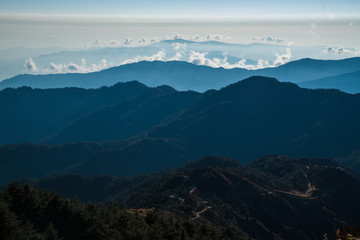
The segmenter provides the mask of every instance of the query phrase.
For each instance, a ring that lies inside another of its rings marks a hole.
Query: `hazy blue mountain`
[[[17,47],[6,49],[0,51],[0,59],[3,60],[24,59],[34,57],[45,54],[50,54],[56,52],[62,51],[65,49],[63,48],[58,47],[38,48],[37,48]]]
[[[64,50],[64,48],[57,47],[43,48],[35,48],[17,47],[3,50],[0,51],[0,81],[17,75],[21,73],[25,72],[24,64],[26,59],[36,57],[40,55],[53,53],[58,52]]]
[[[24,73],[44,74],[57,73],[94,72],[112,67],[145,60],[180,61],[195,62],[192,57],[198,53],[207,59],[200,64],[210,66],[226,66],[232,68],[240,65],[237,62],[246,60],[246,67],[257,68],[258,61],[264,62],[268,62],[269,66],[273,66],[278,57],[285,54],[286,60],[281,62],[277,62],[277,65],[286,62],[290,60],[295,61],[303,58],[326,59],[332,59],[336,60],[353,56],[354,49],[349,49],[351,51],[340,54],[330,54],[325,52],[326,46],[289,46],[285,44],[275,44],[264,41],[245,44],[228,43],[217,41],[193,41],[177,38],[172,40],[133,42],[130,44],[122,43],[117,41],[111,42],[102,42],[97,41],[92,45],[79,49],[45,48],[41,49],[17,48],[7,49],[0,52],[0,81]],[[32,58],[34,65],[37,69],[29,69],[24,65],[28,58]]]
[[[225,52],[217,51],[211,51],[206,54],[206,56],[207,58],[212,59],[216,58],[221,59],[227,58],[226,59],[229,64],[235,64],[244,59],[246,60],[246,64],[248,65],[252,65],[256,66],[257,65],[257,61],[250,59],[241,58],[226,54],[223,53]]]
[[[360,71],[356,71],[358,72],[349,73],[328,77],[323,78],[311,81],[303,82],[298,83],[298,85],[305,88],[318,89],[338,89],[345,92],[352,93],[360,93]]]
[[[240,69],[226,70],[221,68],[217,69],[204,66],[199,66],[185,62],[157,62],[143,62],[125,65],[97,72],[85,74],[60,74],[38,75],[20,75],[10,79],[0,82],[0,89],[8,87],[29,86],[36,88],[55,88],[70,87],[95,88],[112,85],[118,82],[123,82],[136,80],[152,87],[162,85],[168,85],[180,90],[197,90],[204,91],[210,88],[220,88],[232,82],[237,81],[250,74],[246,69]]]
[[[310,59],[308,58],[295,61],[282,65],[277,68],[261,69],[256,72],[257,75],[267,76],[276,78],[281,81],[284,81],[296,83],[314,80],[320,78],[337,75],[344,73],[351,73],[360,70],[360,57],[356,58],[350,58],[339,60],[324,60]]]
[[[201,99],[194,104],[176,119],[164,125],[159,126],[150,133],[150,137],[176,138],[188,144],[189,150],[197,157],[208,155],[218,155],[236,158],[242,161],[248,161],[265,154],[286,154],[292,156],[333,157],[342,156],[360,147],[360,141],[357,136],[360,132],[360,95],[351,95],[335,90],[313,90],[303,89],[292,83],[281,83],[272,78],[258,77],[252,77],[228,86],[218,91],[209,91],[203,94]]]
[[[168,85],[178,90],[186,90],[205,91],[211,89],[219,89],[229,84],[233,83],[250,76],[258,75],[274,77],[281,81],[291,82],[295,83],[314,80],[319,78],[354,72],[360,70],[360,58],[351,58],[342,60],[324,60],[304,59],[296,61],[274,68],[270,68],[258,70],[234,69],[212,68],[204,66],[199,66],[184,62],[175,61],[167,62],[142,62],[124,65],[97,72],[84,74],[59,74],[37,75],[19,75],[13,78],[0,82],[0,89],[10,87],[29,86],[35,88],[57,88],[68,87],[97,88],[103,86],[110,86],[118,82],[123,82],[136,80],[149,86],[153,87],[161,85]]]

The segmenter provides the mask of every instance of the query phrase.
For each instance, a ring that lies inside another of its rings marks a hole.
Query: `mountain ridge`
[[[187,62],[177,61],[173,61],[163,62],[159,61],[147,62],[146,61],[122,65],[97,72],[87,73],[78,73],[35,75],[19,75],[9,79],[3,80],[0,84],[0,90],[9,87],[17,87],[26,85],[37,88],[55,88],[70,87],[97,88],[103,86],[109,86],[119,82],[123,82],[137,80],[151,87],[155,87],[161,85],[168,85],[178,90],[191,90],[203,92],[210,89],[219,89],[227,85],[248,77],[255,75],[274,77],[283,82],[300,82],[314,80],[323,77],[327,77],[360,70],[360,57],[356,58],[349,58],[341,60],[325,60],[303,59],[290,62],[275,68],[268,68],[256,70],[248,70],[241,68],[228,69],[220,68],[213,68],[201,65],[195,65]]]
[[[359,83],[360,81],[360,71],[350,73],[346,73],[334,76],[326,77],[310,81],[309,81],[298,83],[300,87],[315,89],[320,89],[329,88],[338,89],[344,92],[346,92],[354,94],[360,93]]]
[[[11,89],[0,91],[0,103],[4,103],[2,110],[4,117],[0,119],[2,130],[1,140],[3,144],[26,141],[54,143],[66,143],[86,141],[92,143],[116,143],[98,152],[94,152],[80,163],[76,161],[66,167],[68,173],[88,174],[109,173],[118,176],[142,174],[182,164],[184,161],[197,159],[209,155],[217,155],[237,159],[242,162],[248,162],[263,155],[272,154],[281,154],[293,157],[324,157],[333,158],[345,156],[359,148],[360,96],[344,93],[338,90],[314,90],[301,88],[295,84],[280,82],[273,78],[252,77],[218,90],[211,90],[201,94],[194,92],[180,92],[168,87],[148,88],[140,83],[120,83],[114,87],[105,87],[97,90],[67,89],[33,90],[29,88]],[[12,152],[3,157],[3,167],[12,166],[9,162],[20,164],[29,161],[37,156],[22,156],[14,161],[12,156],[22,149],[22,145],[15,145]],[[30,130],[40,134],[37,140],[29,139],[26,135]],[[61,125],[52,126],[48,124],[58,119],[64,119]],[[19,109],[7,106],[7,102],[18,103]],[[68,94],[66,102],[62,97],[69,91],[75,91],[75,95]],[[47,108],[51,108],[51,116],[42,114]],[[9,167],[7,171],[12,174],[17,171],[15,167]],[[21,139],[16,141],[12,140],[15,131]],[[40,132],[37,128],[45,129],[50,128],[51,132]],[[10,93],[11,98],[1,98],[5,93]],[[42,176],[52,170],[60,170],[55,168],[42,172]],[[22,177],[33,174],[33,168]],[[18,114],[23,115],[17,124]],[[34,123],[29,130],[30,123]]]
[[[341,136],[355,139],[355,135],[350,132],[359,130],[355,123],[355,119],[359,119],[360,113],[357,109],[360,103],[359,95],[354,95],[343,93],[337,90],[313,90],[303,89],[292,83],[281,83],[272,78],[258,77],[252,77],[216,91],[206,92],[201,99],[194,104],[176,119],[166,125],[160,126],[151,131],[149,137],[174,137],[190,143],[199,152],[205,151],[211,155],[219,155],[237,158],[254,158],[260,156],[247,155],[254,146],[264,146],[263,150],[258,149],[259,155],[280,153],[292,156],[297,152],[309,156],[321,156],[312,154],[310,149],[316,149],[324,153],[327,151],[329,155],[322,156],[334,157],[330,153],[341,156],[347,152],[335,153],[336,149],[340,149],[335,136]],[[327,141],[333,148],[327,148],[325,144],[321,145],[318,141]],[[330,135],[334,134],[334,138],[321,136],[326,132]],[[351,151],[357,148],[358,143],[353,142]],[[239,146],[247,146],[242,148],[245,152],[240,153]],[[318,147],[310,147],[310,142]],[[355,124],[351,129],[348,124]],[[237,155],[228,154],[237,152]],[[205,139],[200,136],[207,136]],[[217,144],[222,142],[221,146]]]
[[[86,202],[94,197],[101,201],[99,195],[111,202],[120,203],[131,209],[154,209],[170,212],[187,220],[205,222],[223,227],[229,227],[240,233],[245,233],[252,239],[310,239],[322,237],[326,233],[330,239],[336,236],[336,229],[344,225],[348,226],[359,222],[359,210],[353,199],[360,195],[359,189],[360,183],[359,179],[331,160],[325,159],[291,158],[284,156],[268,155],[254,161],[248,165],[236,164],[233,160],[220,157],[206,157],[181,167],[147,175],[118,179],[105,176],[84,177],[76,175],[50,177],[31,182],[42,189],[54,189],[70,196],[75,192],[79,192],[82,200]],[[67,188],[68,183],[75,180],[79,183],[72,189]],[[92,191],[93,187],[100,190],[98,196]]]

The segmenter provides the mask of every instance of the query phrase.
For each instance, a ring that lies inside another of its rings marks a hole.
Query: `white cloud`
[[[112,66],[112,64],[108,64],[106,60],[102,59],[99,64],[95,64],[87,65],[85,59],[82,59],[80,65],[70,62],[71,63],[66,63],[60,64],[50,63],[49,69],[45,69],[42,71],[46,72],[61,73],[73,72],[78,73],[85,73],[103,70],[111,66]]]
[[[357,52],[356,47],[354,51],[340,47],[339,48],[328,46],[330,47],[328,47],[322,52],[329,54],[339,54],[339,55],[347,53],[348,54],[352,54],[357,55],[356,50]]]
[[[258,60],[256,65],[247,64],[246,59],[242,59],[237,62],[233,64],[229,63],[225,52],[224,55],[224,59],[216,58],[211,59],[206,57],[207,53],[205,52],[201,52],[191,51],[188,58],[188,62],[198,65],[204,65],[212,67],[217,68],[221,67],[226,69],[239,68],[244,68],[249,70],[253,70],[265,68],[270,67],[277,67],[286,63],[290,61],[291,57],[292,57],[290,48],[286,48],[286,53],[282,54],[276,53],[276,58],[272,65],[268,60],[264,60],[262,59]]]
[[[34,72],[38,71],[38,69],[35,63],[32,58],[29,58],[25,60],[25,64],[24,66],[25,70],[30,72]]]
[[[123,61],[120,65],[128,64],[130,63],[134,63],[142,61],[164,61],[166,54],[165,50],[161,50],[155,54],[151,56],[137,56],[131,59],[127,59]]]
[[[140,45],[148,44],[150,42],[149,39],[145,38],[143,38],[139,40],[136,42]]]
[[[228,39],[229,37],[225,35],[217,34],[209,34],[206,36],[206,40],[215,40],[220,41],[218,40]]]
[[[126,38],[123,42],[124,45],[128,45],[132,43],[133,41],[133,39],[130,39]]]
[[[173,39],[185,39],[186,37],[184,35],[177,33],[175,33],[173,37]]]
[[[207,53],[203,53],[195,51],[191,51],[189,56],[188,61],[193,64],[200,65],[205,65],[213,67],[219,67],[213,61],[205,57]]]
[[[336,53],[336,49],[332,47],[328,47],[322,52],[327,53]]]
[[[223,59],[217,58],[210,59],[206,57],[207,53],[205,52],[201,52],[191,51],[188,60],[191,63],[198,65],[202,65],[209,66],[214,68],[218,68],[220,67],[228,69],[237,68],[255,69],[257,67],[255,66],[246,64],[246,59],[239,60],[237,63],[232,64],[228,63],[226,55],[225,54]]]
[[[256,42],[274,43],[281,44],[279,43],[284,43],[285,41],[285,39],[281,38],[277,38],[269,36],[264,36],[262,37],[253,37],[252,40]]]
[[[264,60],[260,59],[259,61],[258,59],[257,65],[257,69],[261,69],[267,67],[269,67],[270,64],[269,64],[268,60]]]
[[[95,40],[92,45],[92,46],[99,47],[118,47],[122,46],[122,42],[121,42],[117,40],[103,41]]]
[[[359,48],[355,48],[354,53],[354,55],[360,55],[360,49]]]
[[[181,43],[175,42],[177,43],[172,43],[172,47],[173,46],[175,50],[181,50],[179,49],[184,50],[185,50],[187,46],[187,44],[185,43]]]
[[[63,68],[63,65],[61,64],[55,64],[51,62],[49,68],[50,71],[53,72],[58,73],[62,72]]]
[[[273,42],[280,43],[284,42],[284,39],[278,38],[274,38],[270,36],[269,36],[264,39],[261,40],[268,42]]]
[[[292,57],[290,48],[286,48],[286,53],[284,54],[280,54],[276,53],[276,60],[274,62],[273,66],[276,67],[284,64],[290,61],[291,57]]]
[[[67,69],[72,72],[79,72],[80,68],[80,66],[76,64],[72,63],[70,63],[67,65]]]
[[[136,40],[129,38],[124,38],[126,39],[120,41],[118,40],[111,40],[107,41],[95,40],[92,44],[87,46],[88,47],[114,47],[135,46],[145,46],[151,44],[157,43],[166,40],[179,40],[200,41],[204,41],[215,40],[219,41],[227,39],[230,39],[231,37],[221,34],[209,34],[201,36],[199,35],[186,35],[178,33],[174,33],[173,35],[167,35],[160,37],[155,37],[151,39],[146,38],[146,37]]]
[[[337,53],[340,54],[344,53],[344,48],[342,47],[340,48],[338,48]]]
[[[219,41],[221,40],[230,39],[231,37],[226,35],[220,34],[209,34],[201,36],[199,35],[186,35],[178,33],[176,33],[172,35],[166,35],[162,37],[151,40],[154,42],[160,42],[164,40],[177,40],[182,39],[180,40],[199,41],[206,41],[215,40]]]
[[[118,47],[130,45],[134,43],[134,40],[132,39],[127,38],[122,41],[117,40],[113,40],[105,41],[95,40],[92,44],[93,47]]]
[[[193,36],[192,40],[195,41],[200,41],[201,39],[202,38],[198,35],[194,35],[196,36]]]
[[[121,45],[121,42],[116,40],[110,40],[109,43],[111,46],[117,46]]]

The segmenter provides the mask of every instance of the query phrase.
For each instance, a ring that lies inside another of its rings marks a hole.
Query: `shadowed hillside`
[[[76,129],[69,130],[67,136],[57,142],[63,143],[84,140],[92,141],[122,139],[135,135],[159,123],[178,111],[185,108],[195,100],[198,94],[191,92],[180,93],[169,87],[165,86],[150,88],[136,81],[125,83],[119,83],[111,87],[104,87],[97,89],[66,88],[62,89],[33,89],[26,87],[15,89],[6,89],[0,92],[0,111],[4,114],[0,121],[0,144],[5,144],[25,142],[43,142],[55,135],[65,127],[83,119],[90,115],[86,120],[81,122],[81,127],[75,125]],[[118,112],[110,116],[109,110]],[[107,131],[103,133],[105,127]],[[101,119],[96,116],[100,115]]]
[[[39,139],[52,143],[66,143],[79,141],[96,142],[104,146],[77,159],[77,152],[83,152],[81,144],[75,145],[75,150],[65,153],[60,146],[56,162],[63,162],[62,166],[52,165],[52,155],[37,153],[53,146],[39,148],[35,145],[28,145],[28,154],[19,155],[24,149],[23,145],[4,146],[0,151],[2,168],[6,173],[3,182],[26,177],[42,177],[53,171],[91,175],[96,174],[113,174],[119,177],[148,173],[180,165],[186,161],[196,159],[208,155],[219,155],[237,159],[242,162],[248,162],[265,154],[285,154],[290,156],[327,157],[334,158],[348,155],[360,146],[359,136],[360,132],[360,96],[348,94],[335,90],[315,90],[303,89],[292,83],[282,83],[272,78],[252,77],[218,90],[208,91],[202,94],[194,92],[180,92],[168,87],[149,88],[137,82],[125,83],[95,90],[67,89],[33,90],[28,88],[8,89],[0,92],[5,100],[15,101],[18,109],[14,110],[5,104],[2,104],[4,116],[0,121],[3,133],[0,137],[3,143],[10,141],[30,141],[34,131]],[[29,166],[22,171],[16,169],[24,163]],[[45,165],[39,167],[31,162],[38,162]],[[50,114],[44,114],[49,108]]]
[[[357,148],[360,144],[358,140],[360,116],[360,96],[347,94],[334,90],[313,90],[301,89],[297,85],[289,83],[280,83],[276,79],[261,77],[252,77],[228,86],[218,91],[209,91],[203,94],[201,99],[191,106],[181,115],[172,121],[156,128],[151,131],[149,136],[158,137],[177,138],[191,146],[190,152],[194,152],[199,157],[209,154],[227,156],[247,161],[265,154],[275,154],[280,153],[295,156],[330,157],[342,156]]]
[[[206,222],[219,226],[229,227],[240,233],[245,233],[253,239],[320,239],[326,233],[330,239],[334,239],[337,228],[344,226],[357,226],[360,222],[360,212],[356,200],[360,195],[360,183],[358,179],[335,162],[327,159],[294,159],[282,156],[265,156],[246,166],[240,165],[236,161],[218,157],[209,157],[190,163],[183,167],[149,175],[120,179],[104,176],[87,177],[68,175],[45,178],[32,184],[42,188],[54,189],[68,196],[79,194],[80,199],[85,202],[89,200],[120,202],[124,207],[132,209],[153,209],[170,212],[187,220]]]

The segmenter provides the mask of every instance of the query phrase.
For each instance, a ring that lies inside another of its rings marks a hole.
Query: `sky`
[[[232,0],[226,0],[220,1],[216,0],[184,0],[180,1],[160,0],[134,0],[130,1],[114,0],[106,0],[100,1],[96,0],[64,0],[60,1],[50,0],[0,0],[1,12],[8,13],[56,14],[69,14],[112,15],[138,17],[151,17],[158,18],[177,17],[181,18],[186,17],[197,17],[222,18],[260,15],[288,15],[311,16],[325,16],[329,15],[342,16],[358,15],[360,11],[360,3],[356,0],[304,0],[300,1],[284,0],[277,0],[273,1],[265,0],[254,0],[250,1]]]
[[[259,0],[246,1],[234,0],[215,1],[211,0],[184,0],[180,1],[160,0],[135,0],[131,1],[113,0],[80,0],[76,1],[70,0],[55,1],[51,0],[0,0],[0,50],[19,46],[39,48],[56,46],[71,48],[79,48],[87,46],[95,41],[123,40],[127,38],[140,39],[145,37],[149,39],[178,33],[185,35],[199,35],[218,34],[229,36],[223,41],[242,43],[248,43],[257,37],[264,36],[285,39],[287,43],[298,45],[317,45],[347,47],[359,47],[360,31],[360,1],[356,0],[304,0],[300,1],[284,0],[271,1]]]

